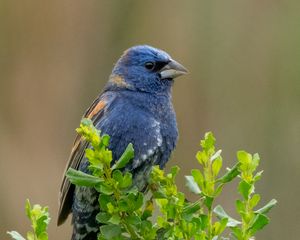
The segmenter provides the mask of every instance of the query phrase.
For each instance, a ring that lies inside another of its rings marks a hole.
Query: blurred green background
[[[300,1],[294,0],[235,0],[217,1],[213,0],[177,1],[95,1],[76,1],[72,0],[34,1],[0,0],[0,7],[0,166],[0,239],[9,239],[5,232],[14,229],[24,233],[30,227],[24,215],[25,198],[30,198],[32,202],[49,206],[52,217],[50,228],[50,239],[69,239],[71,233],[70,220],[60,228],[56,227],[58,194],[61,178],[80,119],[85,110],[104,86],[114,63],[125,49],[136,44],[149,44],[165,50],[189,69],[190,74],[177,80],[173,92],[174,103],[177,114],[180,137],[177,149],[168,165],[178,164],[182,169],[179,179],[180,186],[184,190],[183,176],[193,167],[197,166],[194,156],[201,138],[206,131],[213,131],[217,139],[217,146],[223,149],[224,162],[228,166],[232,165],[237,150],[244,149],[253,153],[258,151],[262,159],[260,168],[265,170],[262,180],[257,187],[257,191],[263,194],[262,203],[276,197],[280,204],[270,213],[272,221],[256,239],[300,239],[300,209],[299,159],[300,139]],[[228,211],[234,210],[235,188],[235,184],[226,189],[227,195],[223,194],[220,201]]]

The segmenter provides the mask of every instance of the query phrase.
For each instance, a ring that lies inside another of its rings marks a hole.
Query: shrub
[[[146,192],[141,192],[134,186],[132,173],[121,171],[134,157],[134,150],[132,144],[128,145],[121,157],[113,165],[112,152],[108,149],[109,141],[109,135],[100,135],[100,131],[95,128],[90,120],[83,119],[77,131],[89,142],[92,148],[86,149],[86,155],[90,164],[89,168],[91,175],[71,168],[67,171],[67,178],[75,185],[95,188],[99,195],[99,201],[100,211],[96,217],[99,224],[99,231],[98,240],[111,239],[185,239],[206,240],[229,239],[245,240],[252,239],[256,233],[268,224],[270,220],[266,215],[277,202],[273,199],[261,208],[254,210],[260,200],[260,195],[255,192],[255,183],[261,179],[262,171],[256,172],[260,159],[258,154],[252,155],[244,151],[237,151],[237,163],[222,176],[218,176],[223,164],[221,150],[215,150],[215,138],[211,132],[206,133],[204,138],[200,143],[202,149],[196,153],[196,158],[199,164],[199,169],[191,169],[191,176],[186,176],[186,185],[191,192],[199,197],[193,202],[187,200],[184,193],[178,191],[175,180],[179,170],[178,166],[173,166],[168,174],[154,165],[149,178],[148,191],[151,197],[146,196]],[[236,210],[241,219],[235,219],[226,213],[221,205],[214,206],[215,200],[222,192],[224,185],[237,178],[239,179],[238,190],[241,198],[235,201]],[[28,214],[30,207],[27,202],[27,214],[32,222],[34,232],[27,235],[27,239],[48,240],[46,230],[49,220],[47,208],[33,207],[40,209],[42,220],[36,220],[32,214]],[[8,232],[15,239],[25,239],[15,232]],[[154,208],[158,213],[154,215]],[[35,238],[31,238],[34,234]]]

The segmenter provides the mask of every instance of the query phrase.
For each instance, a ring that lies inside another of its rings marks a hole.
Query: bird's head
[[[159,92],[168,91],[172,86],[174,78],[187,73],[187,70],[180,64],[174,60],[164,51],[145,45],[138,46],[135,46],[126,50],[116,64],[112,72],[109,82],[110,86],[120,89],[129,89],[147,92]]]

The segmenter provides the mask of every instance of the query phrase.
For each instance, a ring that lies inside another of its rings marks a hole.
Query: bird
[[[188,73],[187,69],[175,60],[166,52],[148,45],[137,45],[126,50],[115,64],[107,82],[104,88],[85,113],[83,117],[91,120],[96,128],[102,133],[110,136],[109,148],[112,152],[114,160],[119,158],[130,142],[134,146],[134,159],[125,167],[124,171],[129,171],[133,176],[133,184],[142,190],[147,184],[147,179],[153,165],[158,165],[163,170],[176,146],[178,138],[178,131],[175,113],[172,102],[172,88],[175,78]],[[99,211],[98,199],[99,195],[94,188],[72,185],[64,175],[60,190],[59,201],[60,203],[57,224],[63,224],[71,212],[73,228],[71,240],[95,240],[99,231],[99,225],[94,218]],[[91,146],[78,134],[75,139],[65,171],[72,168],[88,173],[88,161],[85,155],[85,150]]]

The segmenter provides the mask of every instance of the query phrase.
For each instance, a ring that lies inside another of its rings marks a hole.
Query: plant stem
[[[123,221],[123,224],[125,228],[126,228],[128,233],[130,233],[131,240],[132,239],[143,239],[137,234],[139,233],[136,233],[134,229],[129,225],[131,224],[129,224],[125,221]]]
[[[212,238],[213,233],[212,232],[213,228],[212,223],[212,212],[211,208],[209,209],[208,210],[208,239],[211,240]]]
[[[245,216],[247,217],[246,219],[242,218],[242,233],[243,235],[242,240],[248,240],[250,236],[249,235],[247,232],[249,222],[248,215],[249,217],[251,213],[250,204],[250,197],[249,195],[247,200],[245,200]]]

